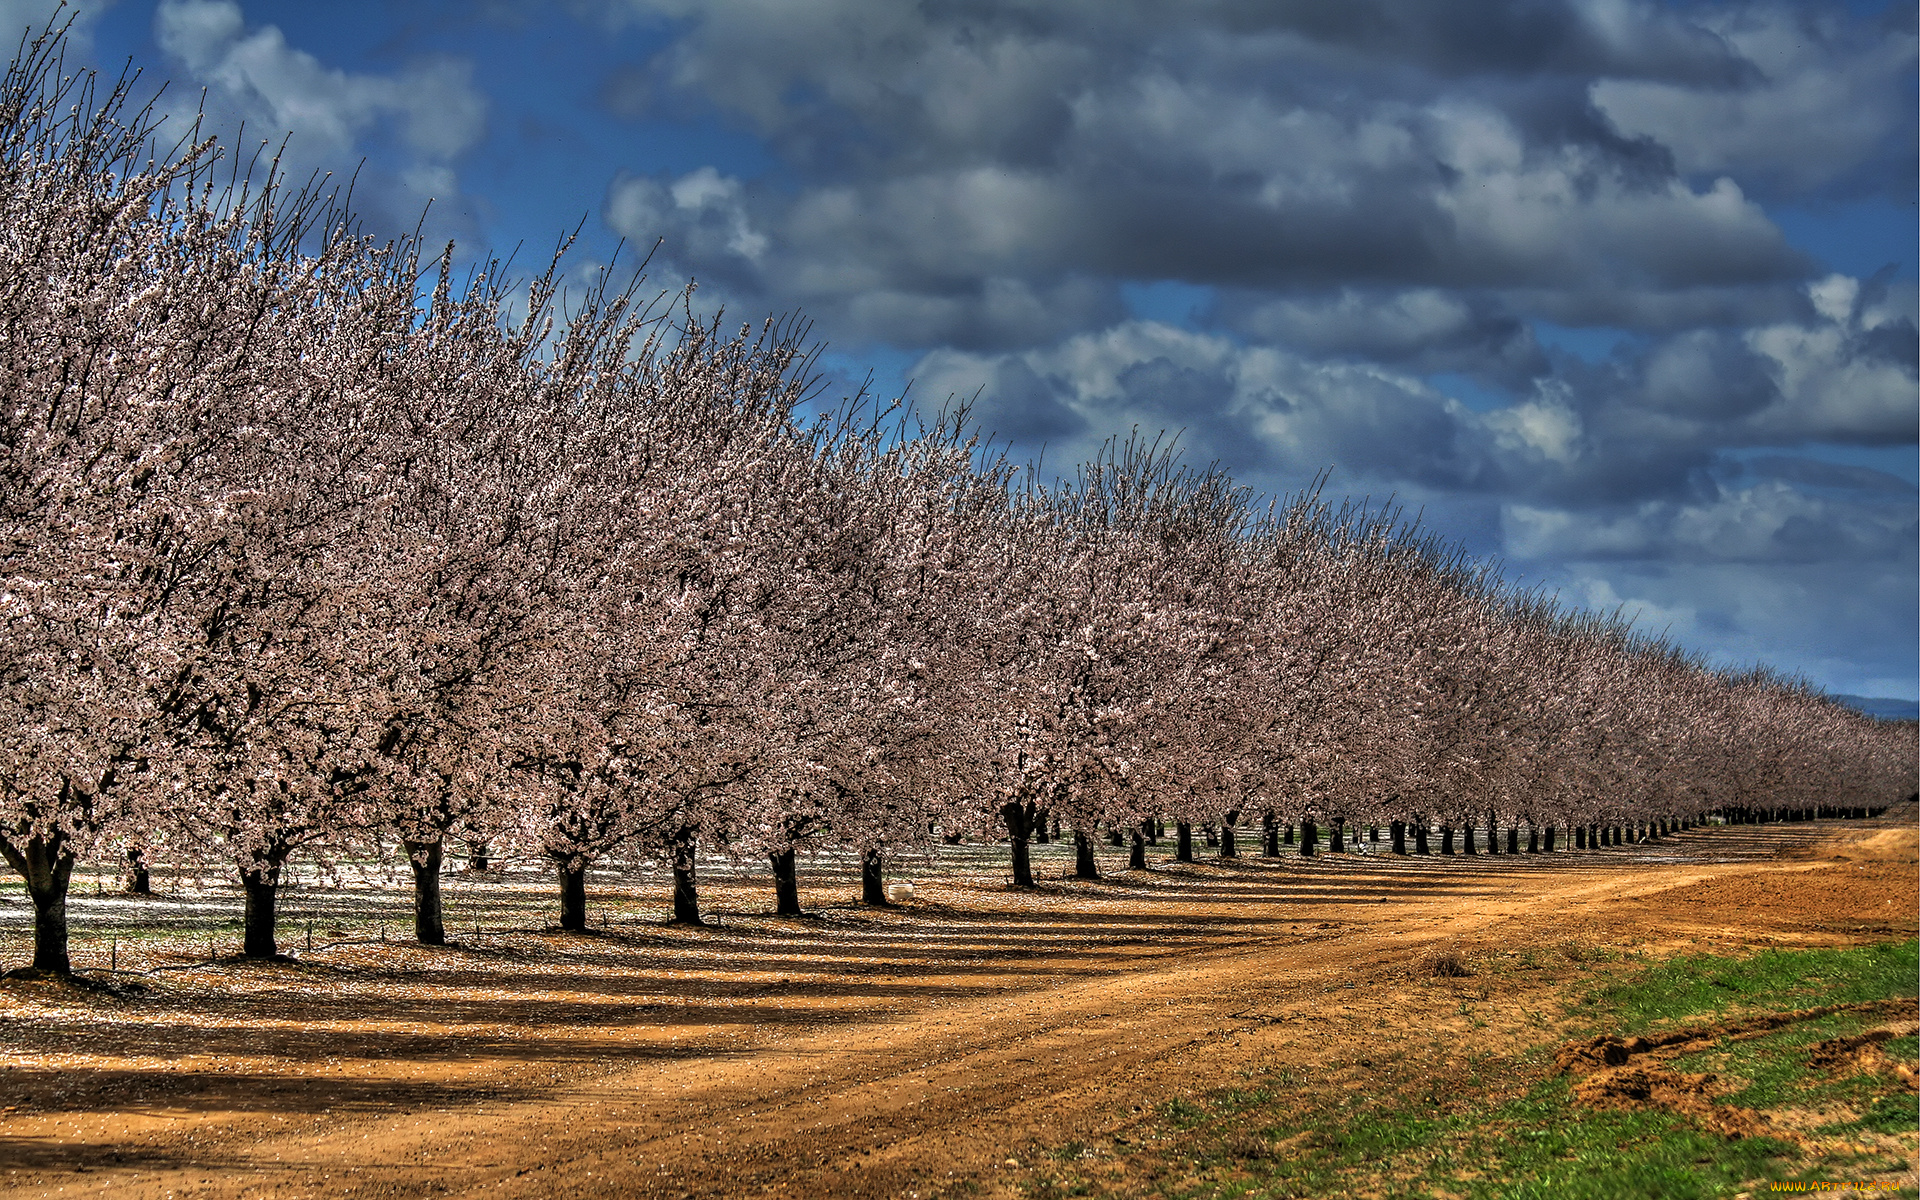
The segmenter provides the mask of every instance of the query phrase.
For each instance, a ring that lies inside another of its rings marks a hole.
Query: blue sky
[[[410,229],[430,197],[429,229],[471,258],[520,250],[519,265],[539,266],[559,233],[583,222],[576,270],[663,238],[653,274],[663,285],[696,276],[704,299],[742,317],[799,310],[811,317],[836,379],[912,389],[921,404],[978,395],[977,415],[1020,453],[1064,465],[1129,427],[1179,429],[1191,459],[1220,461],[1252,487],[1283,492],[1330,468],[1336,490],[1399,500],[1442,531],[1578,604],[1624,609],[1724,664],[1765,661],[1835,691],[1915,698],[1920,610],[1916,357],[1916,33],[1911,5],[1518,0],[1426,6],[1378,0],[1200,0],[1176,7],[1139,0],[810,0],[335,1],[121,0],[81,7],[81,50],[103,65],[134,61],[181,115],[205,101],[221,130],[290,141],[292,168],[362,174],[357,197],[371,229]],[[0,0],[0,18],[16,27],[51,11],[49,0]]]

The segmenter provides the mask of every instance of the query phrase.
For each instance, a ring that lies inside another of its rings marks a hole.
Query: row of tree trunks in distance
[[[0,843],[10,864],[26,879],[36,918],[34,970],[67,974],[65,898],[74,860],[67,847],[32,838]],[[277,893],[289,849],[277,849],[264,855],[259,869],[240,877],[245,897],[243,954],[257,958],[276,958]],[[414,884],[416,941],[429,945],[446,944],[441,880],[446,860],[442,842],[405,842]],[[1419,819],[1388,822],[1386,846],[1393,856],[1429,855],[1431,830],[1439,829],[1439,855],[1478,854],[1478,826],[1437,825]],[[1570,849],[1595,850],[1654,842],[1697,825],[1692,820],[1570,826]],[[1012,852],[1013,883],[1019,887],[1035,887],[1028,844],[1040,840],[1051,815],[1030,803],[1004,805],[1002,814]],[[673,922],[702,924],[697,891],[695,838],[687,832],[672,843]],[[1299,856],[1313,857],[1322,843],[1322,830],[1313,818],[1302,818],[1297,827],[1267,813],[1261,821],[1261,850],[1264,857],[1280,857],[1283,846],[1297,845]],[[1718,814],[1728,824],[1867,818],[1885,809],[1851,808],[1780,810],[1749,807]],[[579,933],[587,929],[585,868],[559,862],[560,928]],[[801,916],[795,850],[770,855],[777,916]],[[1146,847],[1156,842],[1164,827],[1151,817],[1128,829],[1108,829],[1108,845],[1129,849],[1128,869],[1147,869]],[[875,847],[861,853],[863,904],[887,906],[882,852]],[[1076,879],[1100,879],[1092,832],[1072,828]],[[1221,859],[1238,858],[1238,812],[1227,823],[1205,828]],[[150,895],[151,883],[143,848],[128,850],[128,891]],[[1520,826],[1487,829],[1487,852],[1522,854]],[[1524,853],[1555,853],[1558,826],[1527,826]],[[1195,862],[1192,824],[1175,822],[1175,861]],[[1326,829],[1328,848],[1337,853],[1347,850],[1347,823],[1337,817]],[[469,870],[490,870],[484,844],[468,845]],[[1366,826],[1365,843],[1381,845],[1381,828]],[[1352,835],[1356,846],[1364,839],[1356,828]]]

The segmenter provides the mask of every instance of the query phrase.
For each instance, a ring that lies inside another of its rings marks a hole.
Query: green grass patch
[[[1675,1057],[1645,1063],[1658,1071],[1717,1076],[1715,1103],[1767,1120],[1773,1135],[1728,1138],[1682,1113],[1663,1108],[1598,1109],[1576,1098],[1573,1079],[1552,1074],[1553,1042],[1442,1068],[1433,1056],[1374,1054],[1371,1066],[1350,1063],[1308,1077],[1298,1069],[1250,1070],[1242,1087],[1160,1103],[1110,1143],[1081,1143],[1026,1181],[1026,1194],[1042,1200],[1068,1196],[1270,1200],[1331,1195],[1460,1200],[1684,1200],[1769,1194],[1769,1184],[1884,1180],[1910,1169],[1920,1138],[1915,1098],[1885,1064],[1915,1061],[1920,1045],[1903,1031],[1874,1032],[1908,1019],[1883,1013],[1837,1013],[1748,1037],[1726,1038]],[[1911,942],[1840,950],[1766,951],[1745,959],[1698,955],[1654,964],[1574,993],[1569,1014],[1595,1031],[1629,1035],[1692,1018],[1782,1011],[1914,996],[1920,961]],[[1809,1058],[1825,1044],[1872,1033],[1867,1059],[1816,1068]],[[1874,1194],[1913,1196],[1910,1188]]]
[[[1851,949],[1764,950],[1745,958],[1705,955],[1676,958],[1590,991],[1580,1009],[1612,1023],[1608,1032],[1640,1033],[1657,1023],[1744,1010],[1779,1011],[1914,995],[1916,977],[1920,975],[1920,954],[1913,940]]]

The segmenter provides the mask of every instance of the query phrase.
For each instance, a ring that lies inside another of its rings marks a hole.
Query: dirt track
[[[1375,1057],[1427,1070],[1441,1099],[1481,1048],[1549,1040],[1564,1028],[1553,998],[1572,961],[1626,948],[1645,955],[1757,945],[1845,945],[1915,934],[1920,856],[1910,810],[1880,821],[1703,829],[1651,846],[1546,856],[1402,860],[1347,855],[1162,869],[1095,884],[1053,883],[1035,897],[974,883],[922,883],[916,903],[894,912],[834,909],[813,922],[734,917],[707,931],[654,928],[581,940],[530,936],[462,952],[390,947],[296,967],[238,967],[128,1003],[17,983],[0,992],[0,1196],[228,1197],[365,1196],[930,1196],[958,1190],[1001,1195],[1036,1148],[1114,1138],[1135,1109],[1225,1084],[1250,1062],[1297,1064],[1320,1087],[1362,1086]],[[1457,949],[1475,969],[1465,980],[1431,979],[1410,967],[1433,947]],[[1556,975],[1534,952],[1575,946]]]

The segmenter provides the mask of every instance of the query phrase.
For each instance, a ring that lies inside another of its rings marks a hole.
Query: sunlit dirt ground
[[[450,882],[450,933],[461,945],[431,950],[408,944],[403,891],[374,880],[293,889],[282,930],[298,964],[238,964],[231,894],[165,878],[152,901],[82,893],[75,902],[76,958],[82,967],[116,966],[149,990],[128,997],[27,980],[0,983],[0,1195],[149,1197],[522,1196],[796,1197],[1010,1195],[1037,1148],[1111,1140],[1142,1108],[1230,1083],[1249,1063],[1297,1065],[1314,1086],[1364,1087],[1370,1056],[1423,1059],[1444,1092],[1478,1050],[1548,1040],[1571,1028],[1557,999],[1592,959],[1766,946],[1839,946],[1913,936],[1920,902],[1914,812],[1908,807],[1875,821],[1708,828],[1643,846],[1541,855],[1400,859],[1374,854],[1169,862],[1171,845],[1156,846],[1152,871],[1126,873],[1120,852],[1102,848],[1103,882],[1071,882],[1061,847],[1041,854],[1037,893],[1007,888],[1002,846],[967,847],[898,868],[917,896],[894,910],[861,909],[845,863],[819,860],[807,868],[809,919],[775,919],[766,878],[714,868],[702,888],[710,926],[665,926],[665,883],[645,871],[596,879],[588,936],[547,932],[553,884],[530,867]],[[22,960],[24,906],[16,889],[0,907],[1,949]],[[1417,966],[1435,951],[1455,952],[1473,968],[1465,979],[1435,978]]]

